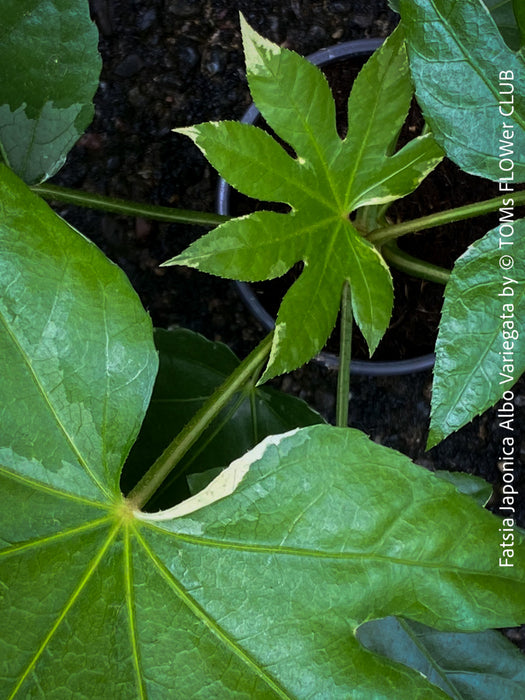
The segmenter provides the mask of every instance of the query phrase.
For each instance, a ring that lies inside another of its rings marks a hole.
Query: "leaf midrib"
[[[177,532],[170,531],[145,519],[140,519],[144,524],[158,533],[169,536],[177,540],[193,545],[244,552],[251,552],[259,554],[267,554],[287,556],[296,556],[329,560],[350,561],[354,560],[369,561],[407,566],[418,568],[435,569],[441,572],[458,574],[464,577],[469,575],[494,577],[500,579],[506,579],[505,572],[484,571],[473,569],[468,569],[459,565],[444,565],[437,562],[430,562],[406,559],[366,552],[326,552],[318,550],[303,549],[296,547],[284,547],[277,545],[268,545],[253,543],[247,543],[229,540],[220,540]],[[515,577],[511,579],[515,584]]]
[[[64,530],[27,541],[20,542],[0,551],[0,559],[5,559],[13,555],[19,554],[25,551],[40,547],[44,547],[50,544],[95,530],[111,522],[113,519],[111,515],[107,515],[96,520],[90,521]]]
[[[486,77],[477,59],[468,51],[454,31],[450,22],[445,18],[436,5],[435,1],[431,0],[431,5],[447,30],[450,38],[452,39],[463,55],[466,64],[471,66],[481,79],[495,99],[498,104],[500,96],[496,89]],[[498,30],[495,37],[493,32],[491,36],[502,43],[504,49],[507,53],[512,55],[513,59],[516,59],[517,55],[507,47]],[[515,109],[512,116],[517,123],[525,130],[525,119],[521,117],[520,113]],[[486,11],[491,18],[495,27],[496,25],[489,11]],[[420,55],[426,61],[433,63],[428,59]]]
[[[399,175],[412,168],[420,161],[427,163],[430,159],[429,155],[425,150],[429,140],[425,137],[418,137],[412,141],[406,146],[391,157],[387,157],[379,174],[376,180],[375,178],[373,183],[358,195],[359,206],[363,206],[367,204],[366,199],[370,191],[373,191]],[[387,172],[388,167],[392,165],[396,166],[395,160],[398,155],[403,153],[410,143],[417,142],[420,147],[418,151],[414,145],[413,149],[417,151],[405,164],[393,171]],[[400,198],[395,194],[389,193],[387,197],[391,200]],[[353,203],[352,208],[357,207]]]
[[[61,498],[67,499],[74,502],[97,508],[106,509],[110,508],[109,500],[107,503],[100,501],[91,500],[85,497],[77,495],[67,491],[63,491],[53,486],[13,471],[4,465],[0,465],[0,475],[18,482],[35,490]]]
[[[15,685],[13,690],[9,696],[9,700],[11,700],[16,696],[40,658],[53,637],[92,576],[109,548],[114,541],[120,528],[120,523],[117,523],[112,529],[103,544],[92,559],[74,590],[58,615],[55,621],[45,636],[42,642],[22,673]]]
[[[300,177],[288,167],[282,170],[273,167],[273,160],[270,160],[270,166],[266,161],[263,166],[268,169],[268,175],[273,173],[281,179],[285,187],[289,189],[289,194],[279,195],[271,199],[260,199],[263,201],[284,203],[294,208],[300,209],[293,200],[295,200],[294,193],[298,192],[305,196],[309,199],[319,203],[330,209],[338,211],[336,199],[332,200],[323,196],[322,188],[312,190],[307,184],[304,178]],[[265,134],[282,148],[283,152],[292,162],[288,164],[302,171],[306,171],[306,167],[300,163],[299,158],[289,155],[270,134],[259,127],[251,124],[249,126]],[[224,145],[223,149],[233,157],[239,158],[239,151],[235,148]],[[245,157],[251,167],[256,160],[253,161],[241,150],[240,155]],[[200,146],[197,139],[195,142],[206,156],[206,150],[204,144]],[[327,163],[323,160],[327,175],[331,171]],[[313,142],[316,142],[314,134],[310,131],[308,135]],[[327,178],[332,189],[332,194],[335,196],[333,183]],[[318,153],[321,159],[322,152]]]
[[[447,694],[453,693],[452,697],[456,700],[463,700],[463,696],[449,677],[449,676],[445,668],[439,664],[429,650],[417,635],[408,621],[401,617],[396,617],[398,622],[413,643],[430,665],[445,682],[447,687],[446,690]]]
[[[279,683],[252,658],[250,654],[237,643],[188,593],[181,584],[157,556],[141,535],[135,529],[135,536],[154,565],[160,575],[177,597],[208,629],[218,639],[246,666],[257,676],[261,679],[283,700],[294,700],[294,696],[290,695]]]
[[[483,368],[484,363],[487,356],[494,346],[495,341],[502,331],[501,327],[495,327],[495,330],[488,335],[492,339],[490,343],[484,343],[484,349],[469,373],[467,374],[467,378],[460,386],[453,400],[449,402],[450,407],[445,416],[444,421],[448,426],[450,417],[454,416],[458,405],[466,391],[470,388],[472,376],[481,368]],[[477,415],[481,414],[481,412],[490,405],[485,398],[484,404],[478,406]],[[465,288],[458,285],[458,294],[459,302],[464,306],[461,296]],[[521,306],[521,301],[525,294],[523,289],[517,298],[517,307]],[[491,286],[490,281],[485,284],[480,286]],[[452,423],[455,427],[456,422]]]
[[[365,150],[368,150],[368,144],[370,133],[375,129],[377,129],[376,118],[375,118],[383,98],[383,89],[389,75],[389,71],[384,71],[380,83],[380,88],[374,92],[375,98],[373,108],[367,121],[367,125],[364,133],[360,141],[360,145],[355,156],[353,169],[348,178],[348,183],[345,194],[344,200],[348,207],[353,206],[350,200],[350,196],[357,172],[361,163]],[[350,120],[350,115],[348,115],[348,129],[349,135],[343,144],[347,142],[351,143],[350,134],[353,124]]]
[[[332,179],[333,172],[328,163],[326,156],[327,155],[321,147],[314,133],[302,115],[301,111],[298,105],[292,99],[290,94],[289,96],[290,102],[301,125],[310,142],[313,146],[323,170],[335,204],[335,211],[342,211],[342,204],[339,199],[337,185]],[[266,68],[276,83],[278,77],[266,59],[266,55],[264,51],[262,57]],[[338,137],[337,147],[341,148],[343,141]],[[297,154],[303,157],[305,155]]]

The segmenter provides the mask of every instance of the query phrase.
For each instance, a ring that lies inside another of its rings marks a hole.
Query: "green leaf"
[[[525,621],[525,541],[516,530],[514,567],[499,567],[501,522],[455,488],[391,450],[375,444],[358,431],[319,425],[268,438],[225,470],[202,493],[166,512],[141,514],[118,493],[119,472],[141,423],[152,388],[157,364],[150,321],[122,272],[107,260],[97,248],[61,220],[8,169],[0,165],[0,350],[4,370],[0,390],[0,581],[0,696],[5,697],[122,697],[305,698],[448,697],[418,673],[361,647],[355,632],[363,622],[395,614],[444,631],[473,631]]]
[[[517,0],[512,0],[512,4],[515,17],[516,21],[519,31],[519,42],[518,47],[524,48],[525,44],[525,7],[521,1]]]
[[[518,649],[499,632],[489,631],[468,634],[439,632],[423,625],[394,617],[364,623],[358,630],[357,635],[360,642],[370,650],[416,669],[455,700],[494,700],[498,698],[509,700],[522,700],[525,694],[525,659]]]
[[[68,152],[91,121],[94,113],[92,99],[98,85],[101,62],[97,49],[98,33],[89,16],[89,7],[86,0],[4,0],[2,4],[2,40],[0,44],[0,64],[2,68],[2,79],[0,83],[0,156],[13,170],[28,183],[35,183],[50,177],[62,166]]]
[[[500,168],[499,136],[504,122],[513,133],[512,155],[514,159],[513,177],[517,183],[525,180],[525,61],[505,44],[497,27],[481,0],[463,0],[457,3],[450,0],[401,0],[401,15],[407,38],[412,76],[416,87],[416,95],[436,139],[449,157],[467,172],[496,180],[505,175]],[[511,81],[502,77],[502,73],[513,76]],[[503,117],[499,107],[509,115]],[[512,104],[499,104],[512,100]],[[501,94],[512,90],[512,94]]]
[[[497,402],[506,390],[510,390],[525,369],[525,348],[518,338],[525,321],[525,219],[515,222],[512,246],[500,248],[500,228],[495,228],[475,243],[457,260],[446,288],[440,328],[436,345],[436,359],[432,395],[431,425],[428,443],[430,448]],[[501,265],[511,258],[514,267],[505,270]]]
[[[37,692],[52,697],[54,688],[98,699],[112,695],[129,698],[170,694],[176,697],[307,697],[325,694],[329,698],[389,697],[447,697],[418,674],[363,649],[353,635],[363,621],[397,613],[442,629],[476,630],[487,626],[513,624],[525,618],[523,544],[517,535],[515,568],[498,568],[499,519],[398,453],[377,445],[358,431],[317,426],[270,438],[225,470],[206,490],[170,511],[143,515],[102,495],[90,501],[41,485],[38,472],[28,478],[18,474],[15,463],[5,463],[4,472],[0,567],[4,590],[0,663],[3,695],[29,696]],[[31,529],[25,519],[12,515],[31,514]]]
[[[3,504],[0,514],[0,694],[4,697],[194,697],[308,697],[324,693],[332,697],[446,697],[419,675],[362,649],[353,633],[363,621],[395,613],[446,629],[473,629],[514,624],[524,619],[524,544],[516,534],[516,567],[499,569],[499,521],[466,497],[395,452],[378,446],[357,431],[315,426],[269,439],[232,465],[195,498],[159,514],[136,513],[118,494],[118,474],[145,410],[157,365],[150,323],[123,274],[92,245],[63,222],[6,168],[0,168],[2,190],[0,343],[5,372],[1,386],[0,476]]]
[[[483,4],[488,8],[496,24],[508,46],[513,50],[518,50],[520,46],[520,32],[518,27],[516,18],[523,5],[520,0],[482,0]],[[400,0],[389,0],[388,5],[395,11],[399,13],[400,9]]]
[[[186,251],[164,264],[187,265],[210,273],[246,281],[270,279],[284,274],[297,262],[304,261],[303,271],[285,296],[277,317],[273,348],[263,380],[295,368],[312,358],[324,345],[336,322],[344,280],[350,281],[354,316],[372,353],[388,325],[392,306],[392,282],[388,268],[380,254],[356,229],[349,217],[359,207],[389,202],[412,191],[442,158],[442,152],[429,134],[414,139],[396,154],[392,151],[409,108],[412,91],[402,31],[397,31],[369,61],[354,85],[348,104],[348,134],[341,140],[336,128],[334,102],[328,85],[320,70],[293,52],[280,48],[258,35],[243,21],[242,26],[248,78],[252,96],[267,123],[295,152],[294,158],[266,133],[253,126],[231,122],[209,123],[176,130],[189,136],[226,180],[243,193],[264,201],[286,202],[292,210],[287,214],[262,211],[226,222],[190,246]]]
[[[9,446],[4,444],[2,460],[13,461],[22,476],[32,479],[37,473],[50,489],[60,489],[88,499],[119,494],[120,468],[136,437],[149,400],[157,363],[152,338],[151,322],[122,271],[108,261],[102,253],[63,221],[4,165],[0,165],[0,281],[2,290],[0,300],[1,357],[4,368],[0,391],[0,422],[3,438],[9,440]]]
[[[120,484],[126,494],[130,490],[206,400],[239,364],[239,360],[226,345],[208,340],[194,332],[181,328],[170,331],[155,330],[155,343],[160,355],[160,365],[151,401],[138,438],[129,455]],[[270,388],[258,388],[248,385],[232,401],[220,415],[197,444],[180,462],[175,473],[168,478],[149,505],[149,509],[168,507],[190,495],[184,474],[225,466],[246,452],[268,435],[284,432],[291,429],[323,422],[322,417],[301,400]]]
[[[187,479],[189,491],[191,496],[195,495],[200,491],[201,491],[213,481],[223,470],[223,468],[219,467],[202,472],[188,474]]]
[[[482,507],[486,505],[491,497],[493,492],[492,486],[482,478],[463,472],[454,472],[443,470],[436,470],[433,475],[454,485],[458,491],[470,496]]]
[[[520,31],[517,20],[518,14],[516,11],[516,0],[483,0],[484,4],[487,6],[505,41],[512,50],[517,51],[520,47]]]

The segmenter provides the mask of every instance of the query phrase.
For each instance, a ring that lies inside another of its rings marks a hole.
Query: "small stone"
[[[137,24],[139,31],[146,31],[150,29],[157,20],[157,14],[156,9],[152,8],[145,11],[139,18]]]
[[[141,58],[136,54],[130,54],[124,58],[115,69],[115,73],[120,77],[127,78],[131,77],[137,74],[142,68],[144,64]]]
[[[357,14],[351,17],[351,21],[361,28],[366,29],[370,27],[373,18],[372,15],[362,14]]]
[[[210,52],[205,63],[205,67],[210,75],[215,75],[223,72],[226,66],[227,62],[227,54],[225,50],[220,47],[213,47]]]
[[[188,18],[200,15],[202,11],[202,3],[198,0],[171,0],[168,9],[169,12],[181,18]]]
[[[327,43],[327,34],[325,30],[321,27],[317,25],[313,25],[307,32],[307,38],[312,44],[316,44],[320,46]]]
[[[179,71],[193,71],[200,63],[200,55],[197,46],[191,43],[180,45],[177,50],[178,65]]]
[[[121,165],[121,160],[119,156],[110,156],[107,161],[107,167],[108,171],[113,172],[114,172],[120,169]]]
[[[135,86],[129,90],[128,95],[128,100],[131,105],[136,108],[142,107],[146,104],[147,100],[142,94],[138,86]]]
[[[329,12],[336,14],[345,14],[349,12],[350,8],[348,3],[344,2],[333,2],[329,7]]]

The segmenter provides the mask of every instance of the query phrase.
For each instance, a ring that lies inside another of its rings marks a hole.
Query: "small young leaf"
[[[440,328],[436,345],[436,359],[432,395],[431,426],[427,447],[433,446],[496,403],[505,391],[510,389],[525,370],[525,345],[518,340],[525,323],[525,220],[515,221],[513,245],[510,249],[514,266],[506,271],[499,264],[504,253],[499,246],[499,227],[492,230],[474,244],[457,260],[446,288]]]
[[[136,442],[127,459],[121,484],[125,493],[130,490],[206,400],[240,363],[237,357],[226,345],[208,340],[202,336],[189,330],[180,328],[171,331],[155,330],[155,342],[159,355],[160,365],[151,401]],[[247,385],[222,412],[194,448],[187,453],[176,470],[157,492],[148,509],[165,508],[189,496],[185,475],[203,468],[224,467],[253,447],[268,435],[323,422],[322,417],[301,400],[270,388],[257,388]],[[185,472],[181,478],[175,478],[180,471]]]
[[[98,37],[96,26],[90,21],[88,1],[84,0],[5,0],[2,4],[2,40],[0,44],[0,64],[2,68],[2,79],[0,83],[0,156],[17,174],[30,184],[49,178],[62,166],[68,152],[91,121],[93,114],[92,98],[98,86],[101,62],[97,49]]]
[[[321,350],[336,322],[344,280],[350,281],[354,316],[373,353],[390,320],[393,293],[390,272],[378,251],[356,230],[349,216],[358,207],[387,202],[411,192],[442,158],[442,151],[429,134],[415,139],[397,153],[391,153],[409,107],[412,91],[402,31],[396,31],[366,65],[349,98],[348,135],[342,140],[336,130],[334,102],[325,78],[317,68],[293,52],[278,47],[257,34],[243,20],[242,25],[249,85],[254,101],[273,130],[295,150],[296,158],[287,154],[271,137],[256,127],[228,122],[203,124],[178,130],[190,136],[222,176],[247,196],[290,204],[290,214],[260,212],[226,222],[165,264],[188,265],[210,273],[246,281],[264,280],[285,274],[296,262],[304,261],[304,270],[283,299],[277,318],[273,347],[263,380],[298,367]]]
[[[431,682],[456,700],[521,700],[525,695],[525,658],[516,647],[500,633],[492,630],[475,633],[460,633],[440,632],[412,621],[392,617],[365,623],[357,630],[357,638],[366,648],[419,671]]]
[[[401,15],[407,38],[412,76],[416,87],[416,95],[435,137],[450,158],[469,173],[496,180],[500,179],[501,174],[497,135],[501,133],[503,122],[513,134],[514,182],[525,182],[525,59],[508,48],[482,0],[401,0]]]

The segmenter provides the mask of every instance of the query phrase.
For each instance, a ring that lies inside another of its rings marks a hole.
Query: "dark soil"
[[[213,210],[217,177],[188,138],[171,133],[172,128],[212,119],[238,119],[250,102],[244,72],[237,11],[242,10],[252,26],[268,38],[305,54],[343,40],[388,35],[397,21],[384,0],[312,0],[306,3],[295,0],[138,0],[91,0],[92,12],[101,32],[100,48],[104,63],[94,122],[73,152],[55,182],[107,195],[207,211]],[[164,327],[181,325],[228,344],[241,356],[246,355],[265,334],[240,302],[230,282],[183,268],[159,268],[159,264],[181,251],[205,231],[191,226],[162,224],[107,215],[62,205],[57,211],[102,248],[127,273],[156,325]],[[350,424],[368,433],[374,441],[400,450],[429,469],[463,470],[483,477],[495,486],[494,509],[501,499],[502,475],[499,467],[502,438],[495,410],[490,410],[431,451],[425,452],[429,415],[431,372],[403,377],[353,377],[350,411]],[[301,396],[333,423],[335,415],[336,374],[312,363],[274,383],[285,391]],[[425,213],[447,207],[459,186],[446,179],[446,184],[435,185],[425,196]],[[516,390],[516,440],[520,440],[525,397],[521,380]],[[448,248],[429,235],[431,257]],[[468,186],[468,195],[484,198],[479,181]],[[522,498],[521,525],[525,525],[525,502]],[[403,215],[418,216],[418,211],[404,210]],[[517,486],[525,494],[522,475]],[[489,196],[497,195],[495,185]]]

